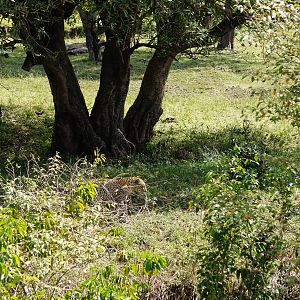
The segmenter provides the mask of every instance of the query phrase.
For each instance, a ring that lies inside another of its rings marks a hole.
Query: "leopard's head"
[[[132,190],[132,192],[137,193],[146,192],[147,190],[145,182],[139,177],[133,177],[132,176],[131,181],[128,185]]]

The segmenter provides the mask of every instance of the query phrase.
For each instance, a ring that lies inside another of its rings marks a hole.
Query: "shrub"
[[[204,212],[205,235],[208,240],[208,245],[199,250],[198,257],[201,266],[198,271],[199,279],[199,292],[203,299],[273,299],[274,290],[270,289],[270,281],[279,262],[280,257],[284,248],[284,241],[282,237],[287,222],[292,216],[291,211],[294,206],[291,196],[297,184],[297,172],[291,167],[287,169],[285,173],[280,173],[281,169],[271,168],[267,163],[267,153],[262,153],[252,144],[245,145],[235,146],[216,162],[216,171],[209,172],[206,176],[206,183],[195,191],[195,204],[198,209],[202,208]]]

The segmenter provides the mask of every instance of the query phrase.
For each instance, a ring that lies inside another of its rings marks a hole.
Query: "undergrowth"
[[[300,285],[299,278],[300,270],[298,264],[300,211],[299,206],[299,165],[275,165],[269,162],[268,155],[252,143],[247,143],[240,146],[236,145],[219,159],[207,162],[210,171],[206,173],[205,182],[195,193],[196,200],[193,204],[204,213],[204,234],[209,243],[199,249],[198,256],[200,264],[198,271],[199,280],[198,287],[201,299],[298,299]]]
[[[119,222],[108,210],[98,205],[89,206],[88,201],[96,196],[96,183],[92,183],[95,177],[96,166],[89,163],[85,160],[81,160],[72,165],[68,165],[62,162],[59,157],[55,156],[49,160],[48,164],[41,166],[34,159],[28,163],[28,174],[19,173],[17,167],[11,165],[8,178],[0,180],[2,192],[0,212],[1,216],[0,229],[0,244],[1,248],[0,271],[1,282],[0,287],[1,299],[126,299],[138,299],[142,292],[148,289],[152,279],[158,271],[166,266],[167,262],[166,258],[150,251],[138,252],[133,252],[130,257],[122,255],[122,251],[113,247],[115,237],[122,233],[122,224],[119,230],[113,228]]]
[[[72,164],[65,164],[57,155],[44,164],[33,158],[28,163],[26,169],[7,162],[7,175],[1,179],[0,232],[0,244],[2,254],[0,260],[0,274],[1,280],[0,289],[1,299],[163,299],[164,295],[173,295],[172,289],[183,290],[195,286],[195,269],[193,278],[190,271],[195,262],[196,249],[202,242],[202,236],[195,233],[202,229],[202,220],[194,213],[173,212],[169,214],[152,213],[146,211],[132,215],[118,214],[116,210],[95,202],[96,189],[106,178],[106,165],[102,166],[103,156],[95,164],[82,159]],[[193,287],[190,293],[196,293]],[[186,267],[178,269],[180,265]]]
[[[32,158],[24,169],[7,162],[7,176],[1,179],[0,233],[1,253],[0,267],[1,285],[1,298],[6,299],[196,299],[295,299],[299,296],[299,215],[299,164],[274,159],[274,154],[266,143],[257,143],[244,136],[244,140],[222,152],[217,152],[194,162],[198,164],[199,176],[194,193],[184,198],[190,209],[171,209],[162,212],[151,190],[148,195],[152,201],[152,210],[130,215],[120,214],[94,201],[98,187],[112,171],[110,165],[105,163],[102,155],[93,164],[83,159],[67,165],[57,155],[44,164]],[[140,157],[140,164],[146,164],[147,158]]]

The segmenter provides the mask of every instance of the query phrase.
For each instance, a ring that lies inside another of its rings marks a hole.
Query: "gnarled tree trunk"
[[[92,125],[95,131],[105,142],[108,148],[108,151],[114,156],[125,156],[129,154],[133,151],[132,146],[123,133],[123,129],[124,107],[129,87],[130,77],[130,58],[129,47],[121,49],[116,38],[113,34],[107,34],[107,41],[103,55],[99,89],[90,118]]]
[[[86,40],[86,46],[88,50],[89,56],[89,60],[92,61],[96,61],[100,59],[99,54],[98,38],[96,30],[96,13],[94,12],[89,12],[84,10],[80,7],[78,7],[77,10],[80,16],[85,34]]]
[[[72,67],[68,58],[64,53],[59,56],[54,58],[52,57],[45,58],[43,65],[49,81],[53,97],[55,112],[55,121],[51,149],[53,153],[57,151],[62,153],[85,154],[92,154],[93,150],[98,147],[105,151],[105,145],[95,133],[90,123],[88,111],[86,107],[82,93]]]
[[[45,27],[46,37],[38,42],[34,49],[35,55],[29,52],[23,65],[23,69],[28,70],[35,64],[39,63],[43,65],[49,81],[53,97],[55,112],[55,121],[51,149],[54,154],[57,150],[62,153],[81,154],[91,154],[96,147],[101,148],[105,152],[105,145],[101,139],[96,135],[90,123],[88,111],[77,79],[73,68],[67,54],[64,38],[64,20],[65,14],[63,1],[57,2],[57,6],[49,12],[51,14],[54,21],[50,23]]]
[[[161,49],[157,49],[149,62],[144,75],[139,93],[134,103],[130,108],[124,120],[124,129],[127,139],[134,144],[137,151],[141,151],[147,142],[152,139],[154,127],[163,112],[162,105],[164,90],[167,79],[173,60],[177,53],[173,51],[170,55],[165,54]]]

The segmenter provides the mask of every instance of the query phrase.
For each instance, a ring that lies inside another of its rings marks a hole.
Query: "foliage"
[[[66,297],[66,299],[95,299],[96,296],[98,300],[99,299],[109,299],[113,300],[118,299],[138,299],[143,289],[147,287],[146,285],[138,282],[132,282],[128,281],[128,275],[130,271],[130,267],[126,267],[123,275],[115,275],[113,268],[108,266],[105,269],[97,271],[96,275],[80,284],[80,288],[71,295],[70,292]],[[132,268],[138,268],[136,265]]]
[[[128,255],[123,250],[112,259],[111,253],[103,262],[103,253],[109,250],[110,244],[124,234],[124,229],[109,229],[111,224],[116,224],[116,221],[105,208],[98,205],[90,207],[89,203],[96,195],[95,175],[100,173],[103,157],[91,163],[83,159],[69,165],[61,161],[57,154],[42,166],[34,159],[28,163],[27,175],[18,167],[10,163],[8,172],[11,179],[1,179],[1,188],[3,192],[0,210],[0,238],[1,256],[0,260],[1,294],[2,299],[23,299],[28,297],[38,299],[57,297],[61,299],[92,299],[96,297],[100,299],[139,299],[140,294],[149,288],[153,277],[161,270],[167,266],[166,258],[153,252],[133,252]]]
[[[81,283],[79,288],[73,294],[69,293],[66,297],[66,299],[95,299],[95,297],[102,299],[109,299],[113,300],[120,299],[131,299],[135,300],[140,299],[141,293],[149,288],[149,284],[131,278],[130,273],[136,276],[141,272],[150,278],[154,274],[156,273],[167,265],[165,258],[158,255],[156,256],[145,255],[143,264],[140,266],[136,264],[126,265],[122,274],[118,274],[116,270],[112,266],[108,266],[104,269],[97,270],[96,275]]]
[[[300,127],[300,50],[300,31],[299,27],[300,19],[300,7],[298,3],[279,1],[278,6],[268,7],[269,15],[262,20],[258,25],[256,29],[256,38],[260,43],[264,50],[265,60],[268,66],[267,74],[263,78],[271,81],[273,86],[271,91],[267,90],[260,95],[260,100],[258,105],[257,114],[258,117],[267,117],[276,122],[282,118],[290,120],[291,124],[296,127]]]
[[[203,299],[273,299],[273,292],[270,288],[270,280],[274,271],[278,266],[280,257],[284,248],[284,243],[282,239],[282,232],[291,216],[290,211],[296,208],[296,204],[291,199],[294,190],[299,183],[299,178],[295,169],[291,168],[287,169],[285,173],[280,173],[279,168],[275,170],[266,165],[266,154],[261,152],[252,144],[236,146],[215,163],[215,170],[206,174],[206,182],[195,192],[196,200],[196,205],[204,210],[205,235],[208,239],[209,245],[200,249],[198,256],[201,265],[198,272],[199,276],[199,291]]]
[[[90,204],[95,197],[97,193],[97,189],[95,188],[98,186],[89,180],[88,179],[86,183],[82,182],[72,191],[70,196],[67,197],[66,202],[66,208],[68,212],[72,215],[77,216],[82,212],[83,212],[86,206],[86,205]]]
[[[143,269],[145,274],[151,277],[152,276],[158,273],[162,268],[166,267],[167,263],[166,259],[164,257],[157,255],[159,256],[154,256],[146,255],[143,264]]]
[[[20,243],[24,237],[27,230],[27,222],[20,216],[16,210],[4,209],[0,211],[0,247],[1,251],[0,262],[0,290],[1,296],[9,298],[10,292],[12,289],[16,289],[20,283],[27,281],[27,276],[23,271],[21,266],[21,262],[18,251],[20,251],[19,246]],[[16,248],[12,247],[13,243],[17,246]]]
[[[13,43],[15,39],[20,39],[20,32],[22,32],[21,36],[23,40],[24,45],[28,47],[36,47],[38,39],[46,37],[45,26],[50,23],[49,15],[47,12],[56,5],[55,1],[22,1],[0,0],[0,13],[1,19],[0,23],[5,22],[9,24],[9,29],[4,36],[0,36],[2,44],[4,43],[12,42],[12,46],[16,45]],[[36,30],[30,32],[26,32],[26,26],[31,22],[33,23]],[[28,16],[31,15],[31,19],[29,22]]]

